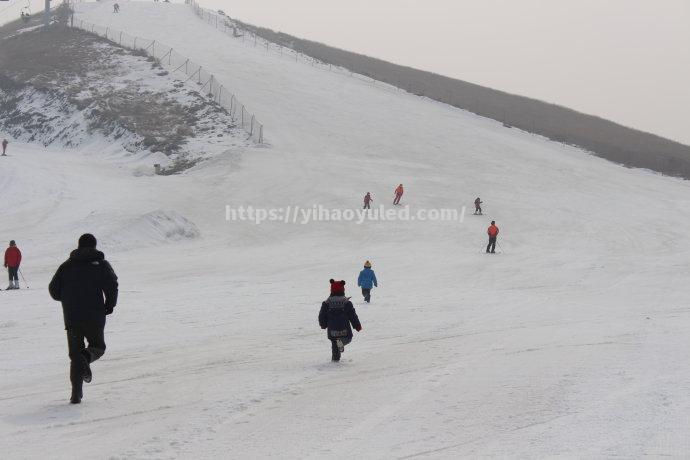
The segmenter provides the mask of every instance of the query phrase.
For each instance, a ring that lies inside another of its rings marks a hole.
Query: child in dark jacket
[[[354,307],[349,298],[345,297],[345,290],[344,292],[345,281],[335,281],[330,279],[331,293],[330,297],[322,303],[319,315],[319,324],[322,329],[327,329],[327,337],[331,341],[332,351],[332,361],[338,362],[344,350],[345,345],[349,344],[353,337],[352,327],[359,332],[362,328]]]

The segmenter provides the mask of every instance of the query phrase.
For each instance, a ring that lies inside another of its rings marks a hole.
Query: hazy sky
[[[491,87],[564,105],[690,144],[690,0],[285,0],[201,0],[204,5],[225,10],[228,14],[248,22],[394,62],[435,72]],[[0,10],[13,3],[27,3],[14,0],[10,4],[0,1]]]

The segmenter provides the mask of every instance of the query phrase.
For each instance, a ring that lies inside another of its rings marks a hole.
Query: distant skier
[[[499,233],[499,228],[495,225],[495,221],[492,221],[487,231],[489,238],[489,242],[486,249],[486,253],[495,253],[495,248],[497,240],[497,237]]]
[[[4,267],[8,268],[9,280],[9,285],[7,290],[20,289],[18,278],[18,271],[21,263],[22,255],[14,240],[12,240],[5,252],[4,259]]]
[[[364,265],[364,269],[360,273],[358,279],[358,286],[361,287],[362,293],[365,302],[369,303],[371,298],[371,290],[373,287],[377,287],[377,281],[376,276],[374,272],[371,268],[371,263],[367,260]]]
[[[482,215],[481,203],[482,204],[483,203],[479,197],[478,196],[474,202],[475,206],[475,210],[474,214],[477,215]]]
[[[394,194],[395,196],[393,204],[395,205],[399,204],[403,194],[404,193],[403,184],[400,184],[395,190]]]
[[[106,322],[106,316],[111,314],[117,303],[118,293],[118,284],[117,277],[110,264],[106,261],[102,252],[96,250],[97,242],[92,234],[84,234],[79,238],[78,248],[71,253],[68,260],[59,267],[49,286],[50,295],[54,300],[62,302],[64,322],[67,333],[70,362],[70,377],[72,388],[70,404],[80,404],[83,395],[82,384],[92,380],[91,363],[101,357],[105,351],[104,329]],[[88,348],[84,342],[85,338],[88,342]]]
[[[332,361],[338,362],[344,350],[345,345],[349,344],[353,337],[351,325],[359,332],[362,328],[354,307],[349,298],[345,297],[345,281],[335,281],[331,278],[330,283],[331,294],[329,298],[322,303],[318,319],[321,329],[327,329],[327,337],[331,341],[332,353]]]
[[[364,209],[371,209],[371,207],[370,205],[373,200],[373,199],[370,194],[370,192],[367,192],[364,198]]]
[[[7,139],[3,139],[2,144],[2,156],[6,156],[6,153],[7,147],[9,143]]]
[[[120,11],[120,7],[118,3],[115,3],[113,6],[113,13],[119,13]]]

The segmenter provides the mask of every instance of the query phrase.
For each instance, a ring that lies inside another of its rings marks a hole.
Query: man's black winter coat
[[[328,328],[328,339],[349,338],[353,336],[351,325],[357,330],[361,330],[361,325],[353,305],[348,298],[341,296],[332,296],[322,303],[319,315],[319,323],[322,328]]]
[[[104,327],[106,315],[111,313],[117,302],[118,292],[118,286],[117,277],[111,266],[104,258],[104,254],[94,248],[79,248],[71,253],[69,259],[60,266],[49,285],[49,293],[54,300],[62,302],[65,326],[68,329],[79,324],[88,323]]]

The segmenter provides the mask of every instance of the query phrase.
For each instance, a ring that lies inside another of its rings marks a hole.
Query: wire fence
[[[257,143],[264,143],[263,125],[257,119],[255,115],[249,112],[233,93],[226,88],[214,75],[195,62],[177,52],[173,48],[158,41],[130,35],[122,31],[98,25],[74,18],[71,23],[72,27],[78,28],[104,38],[122,47],[141,52],[153,58],[162,66],[174,74],[183,74],[185,81],[193,82],[200,86],[199,90],[228,111],[233,120],[247,132],[251,140]]]
[[[195,0],[185,0],[190,5],[196,14],[208,24],[247,45],[263,49],[269,53],[325,70],[345,75],[393,91],[406,91],[403,89],[374,79],[365,75],[359,74],[343,67],[325,62],[278,43],[266,39],[249,30],[240,23],[224,13],[217,12],[200,6]]]

